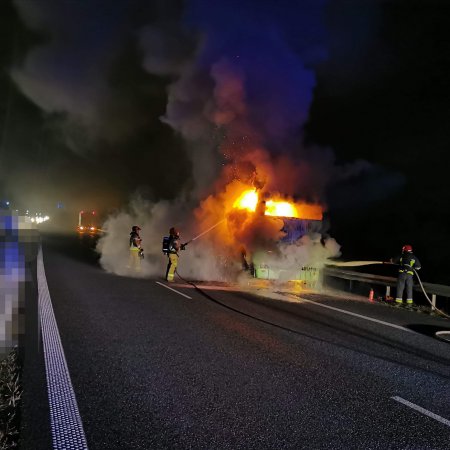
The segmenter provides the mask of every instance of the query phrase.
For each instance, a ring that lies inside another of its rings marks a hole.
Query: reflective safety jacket
[[[396,263],[400,264],[399,265],[399,273],[405,273],[405,272],[410,275],[414,275],[414,273],[413,269],[417,270],[421,268],[421,266],[420,262],[416,256],[413,253],[409,252],[405,252],[398,258],[397,259]]]

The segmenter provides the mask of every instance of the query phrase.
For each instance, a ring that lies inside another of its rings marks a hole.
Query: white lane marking
[[[156,281],[156,283],[184,297],[188,299],[192,299],[193,298],[183,293],[168,286],[167,285],[160,282]]]
[[[388,326],[394,328],[404,331],[415,333],[414,331],[404,327],[387,322],[376,319],[366,316],[348,311],[327,305],[317,302],[309,300],[299,297],[301,301],[332,310],[336,311],[356,317],[364,319],[370,321]]]
[[[42,336],[46,373],[48,397],[50,410],[50,417],[53,446],[55,450],[63,449],[84,450],[88,448],[78,407],[62,345],[58,328],[54,314],[44,269],[42,249],[40,247],[37,262],[38,294],[39,313],[42,331]]]
[[[421,407],[402,398],[397,396],[393,396],[395,397],[391,397],[391,399],[395,400],[419,412],[440,422],[450,427],[450,421]]]

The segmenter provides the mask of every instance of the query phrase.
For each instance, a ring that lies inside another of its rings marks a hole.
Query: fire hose
[[[450,316],[445,313],[441,310],[434,306],[432,302],[428,296],[424,288],[420,278],[416,270],[414,269],[413,268],[415,275],[416,275],[419,282],[421,288],[426,298],[432,307],[432,310],[436,310],[438,313],[447,318],[450,318]],[[450,331],[442,330],[443,331],[439,331],[435,332],[435,336],[447,342],[450,342]]]
[[[347,262],[334,262],[328,265],[343,267],[353,267],[366,265],[379,264],[394,264],[390,262],[376,261],[351,261]],[[425,297],[430,304],[433,310],[437,311],[438,313],[447,318],[450,318],[450,316],[445,313],[434,305],[427,294],[425,290],[421,280],[416,270],[413,267],[413,270],[419,282],[422,291]],[[441,332],[444,333],[450,333],[448,332]]]
[[[350,261],[346,262],[337,262],[327,263],[327,265],[331,265],[341,267],[352,267],[368,265],[379,264],[384,264],[384,262],[380,261]]]
[[[447,318],[450,318],[450,316],[445,313],[441,310],[439,309],[435,306],[433,304],[426,292],[423,285],[421,280],[416,270],[414,268],[413,270],[414,272],[417,277],[418,280],[421,288],[426,298],[432,307],[432,309],[437,311],[438,313]]]
[[[390,262],[387,263],[382,261],[351,261],[347,262],[338,262],[331,265],[340,266],[359,266],[377,264],[393,264]],[[450,316],[445,313],[434,305],[433,304],[425,290],[421,280],[416,270],[414,268],[413,270],[418,280],[423,293],[427,300],[431,304],[432,310],[436,311],[444,317],[450,318]],[[435,332],[435,336],[447,342],[450,342],[450,331],[443,330]],[[175,270],[179,278],[185,282],[193,286],[193,287],[204,295],[205,295],[203,291],[199,289],[197,285],[185,279]],[[209,231],[217,226],[225,220],[224,219],[212,227],[191,240],[188,243],[196,239]]]
[[[354,267],[367,265],[382,264],[392,264],[391,262],[377,261],[349,261],[347,262],[339,262],[327,263],[330,265],[341,267]],[[421,280],[416,270],[413,269],[416,276],[418,280],[422,291],[425,297],[430,304],[432,309],[436,311],[444,317],[450,318],[450,316],[445,313],[434,305],[433,304],[425,290]],[[217,223],[182,245],[183,250],[186,245],[187,245],[210,231],[215,228],[227,219],[223,219]],[[440,331],[435,334],[440,337],[450,335],[450,331]],[[183,280],[186,281],[180,276],[177,271],[177,275]],[[193,285],[197,288],[194,284],[187,281],[187,282]],[[445,339],[445,337],[442,338]]]

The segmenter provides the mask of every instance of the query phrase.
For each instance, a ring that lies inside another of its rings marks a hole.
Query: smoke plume
[[[194,1],[187,3],[184,22],[167,28],[144,27],[140,33],[140,44],[144,52],[144,69],[153,74],[169,74],[177,78],[169,87],[166,111],[161,120],[183,136],[192,166],[193,183],[187,197],[185,190],[180,196],[184,201],[141,206],[139,210],[147,214],[122,213],[109,219],[105,225],[107,235],[100,241],[101,261],[105,268],[120,274],[126,274],[127,242],[123,237],[120,249],[114,245],[119,236],[126,236],[131,223],[139,222],[144,239],[143,245],[150,257],[143,262],[141,275],[164,274],[161,259],[161,239],[169,227],[178,224],[194,236],[218,224],[214,230],[190,244],[182,254],[180,271],[189,278],[221,280],[235,278],[242,268],[242,257],[254,259],[256,263],[264,259],[272,265],[283,269],[321,262],[338,253],[338,246],[330,240],[327,244],[320,240],[320,233],[305,237],[292,246],[281,245],[283,220],[275,218],[269,220],[263,215],[234,208],[234,203],[244,189],[256,189],[263,198],[274,198],[297,202],[325,205],[325,188],[333,169],[333,160],[328,149],[305,147],[302,143],[302,126],[307,119],[315,82],[314,71],[306,65],[323,57],[321,25],[321,7],[308,2],[299,5],[297,21],[309,25],[292,36],[285,25],[290,20],[280,6],[263,6],[256,14],[250,3],[239,2],[239,22],[236,18],[234,2],[219,2],[210,7]],[[196,47],[187,60],[185,46],[196,41],[184,39],[187,24],[198,37]],[[311,22],[318,27],[311,43]],[[179,207],[185,201],[190,207]]]
[[[314,65],[326,58],[323,18],[325,1],[305,1],[297,3],[293,11],[291,2],[262,2],[257,9],[252,1],[221,1],[210,4],[197,0],[186,1],[183,8],[176,2],[117,1],[113,4],[99,0],[84,4],[64,0],[56,6],[50,0],[37,3],[15,0],[16,7],[29,27],[43,34],[44,42],[31,50],[22,65],[13,69],[12,76],[22,92],[51,117],[58,116],[66,147],[88,159],[100,154],[111,180],[115,178],[111,171],[126,170],[126,166],[136,164],[139,169],[129,173],[139,174],[141,192],[150,192],[151,200],[135,196],[129,207],[107,218],[103,228],[106,232],[98,247],[103,268],[119,274],[127,274],[128,236],[131,226],[137,224],[141,227],[145,254],[141,275],[161,274],[161,238],[171,226],[179,225],[184,235],[196,236],[216,223],[223,221],[214,231],[193,242],[183,254],[185,275],[198,279],[231,277],[244,248],[249,256],[265,253],[285,267],[336,255],[336,246],[320,243],[315,237],[304,238],[286,251],[281,245],[283,221],[236,209],[233,204],[243,189],[255,189],[263,201],[270,199],[298,204],[305,211],[318,205],[326,209],[326,185],[334,175],[334,157],[329,149],[303,144],[303,127],[306,123],[315,85]],[[155,119],[182,139],[182,145],[144,145],[134,137],[150,138]],[[160,115],[151,100],[164,87],[168,90],[165,105]],[[121,153],[126,164],[113,163],[113,156]],[[139,150],[139,157],[127,159],[131,148]],[[130,104],[127,95],[131,90],[137,102]],[[99,11],[107,11],[108,15],[100,20]],[[125,55],[134,55],[131,66]]]

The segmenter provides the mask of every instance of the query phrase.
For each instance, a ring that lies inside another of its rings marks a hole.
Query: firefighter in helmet
[[[166,272],[166,280],[169,282],[173,282],[176,269],[178,265],[179,255],[179,251],[185,249],[186,244],[181,244],[179,231],[176,228],[172,227],[169,231],[168,257],[169,259]]]
[[[399,271],[398,275],[396,297],[395,302],[399,305],[403,304],[403,293],[406,285],[406,302],[407,306],[413,306],[413,282],[414,270],[418,270],[422,267],[417,257],[413,253],[412,245],[404,245],[402,248],[402,254],[399,256],[391,260],[395,264],[399,264]]]
[[[129,250],[130,248],[129,262],[128,267],[134,270],[139,272],[141,268],[141,259],[142,249],[141,245],[142,241],[139,232],[141,229],[139,226],[135,225],[130,233],[129,243],[130,245]]]

